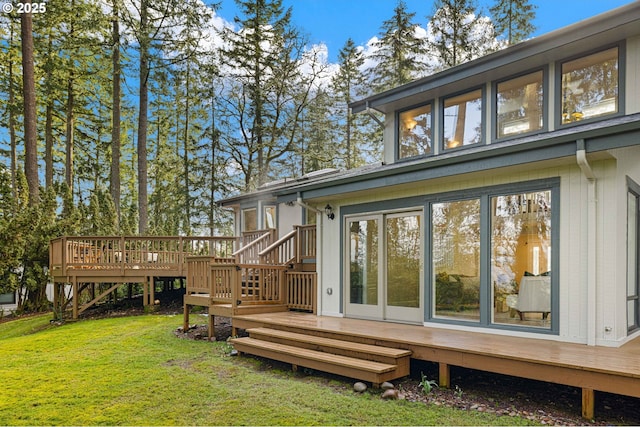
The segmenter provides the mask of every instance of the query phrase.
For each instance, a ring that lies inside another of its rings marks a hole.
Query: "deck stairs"
[[[299,366],[369,382],[376,388],[382,383],[409,375],[411,351],[360,343],[339,339],[313,335],[302,331],[298,332],[261,327],[246,329],[249,336],[230,339],[231,343],[240,354],[245,353],[263,357],[291,364],[295,371]]]

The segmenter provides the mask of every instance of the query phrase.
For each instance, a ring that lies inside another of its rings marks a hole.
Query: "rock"
[[[392,383],[388,382],[383,382],[381,385],[381,389],[386,390],[395,389],[395,387]]]
[[[238,356],[238,351],[236,349],[232,349],[229,354],[231,355],[229,356]]]
[[[367,385],[362,382],[356,382],[353,387],[354,387],[354,391],[361,393],[367,390]]]
[[[399,395],[399,394],[398,390],[392,389],[387,389],[389,390],[385,390],[382,394],[382,399],[389,400],[394,400],[398,399]]]

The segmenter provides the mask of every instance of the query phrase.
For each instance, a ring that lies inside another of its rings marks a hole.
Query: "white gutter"
[[[321,261],[322,257],[323,241],[322,230],[323,232],[323,214],[324,212],[304,202],[302,198],[298,195],[296,201],[298,205],[304,208],[315,212],[317,217],[316,226],[317,239],[316,258],[317,290],[316,300],[317,308],[316,313],[319,317],[322,312],[322,270],[317,267],[322,265]]]
[[[597,306],[596,302],[597,290],[597,206],[598,202],[597,197],[597,179],[586,157],[585,144],[584,139],[576,140],[577,145],[576,154],[576,159],[577,163],[588,182],[587,232],[587,309],[587,345],[595,346],[597,333]]]

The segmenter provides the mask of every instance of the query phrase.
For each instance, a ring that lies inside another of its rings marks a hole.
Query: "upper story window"
[[[257,218],[257,209],[253,208],[248,209],[243,209],[242,211],[243,219],[242,223],[243,225],[243,231],[247,232],[248,231],[255,231],[258,229]]]
[[[544,125],[544,99],[543,80],[544,74],[542,70],[497,83],[496,88],[496,109],[497,113],[496,128],[496,138],[502,138],[535,131],[542,129]]]
[[[430,103],[422,106],[405,111],[399,113],[399,132],[398,159],[427,155],[432,153],[432,143],[433,139],[432,130],[432,107]]]
[[[561,124],[566,124],[605,115],[618,113],[619,75],[619,50],[617,46],[600,52],[562,63],[561,68]]]
[[[482,125],[483,127],[483,113],[482,90],[478,89],[462,94],[444,99],[443,122],[443,137],[444,149],[451,149],[478,143],[482,142],[483,136]]]

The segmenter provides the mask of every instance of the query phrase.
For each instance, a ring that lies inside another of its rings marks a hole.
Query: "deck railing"
[[[237,248],[238,240],[234,237],[151,237],[129,236],[66,236],[50,240],[50,269],[52,274],[66,276],[68,270],[79,269],[123,270],[136,269],[149,269],[158,270],[169,269],[182,271],[186,256],[196,256],[200,255],[213,256],[221,261],[232,257]]]
[[[274,242],[276,230],[271,229],[257,232],[253,232],[250,236],[257,236],[255,239],[245,244],[234,252],[233,255],[238,263],[243,264],[257,264],[260,262],[259,253]],[[243,235],[243,239],[244,241],[248,235]]]
[[[304,226],[294,226],[294,229],[260,252],[259,257],[261,264],[279,264],[283,265],[293,263],[301,263],[306,259],[315,259],[316,255],[316,225],[306,225]]]
[[[223,303],[230,304],[234,307],[241,305],[284,304],[293,309],[315,311],[316,292],[317,286],[315,272],[298,272],[290,271],[287,266],[274,265],[217,263],[215,258],[209,257],[187,257],[187,294],[208,294],[212,303]]]

